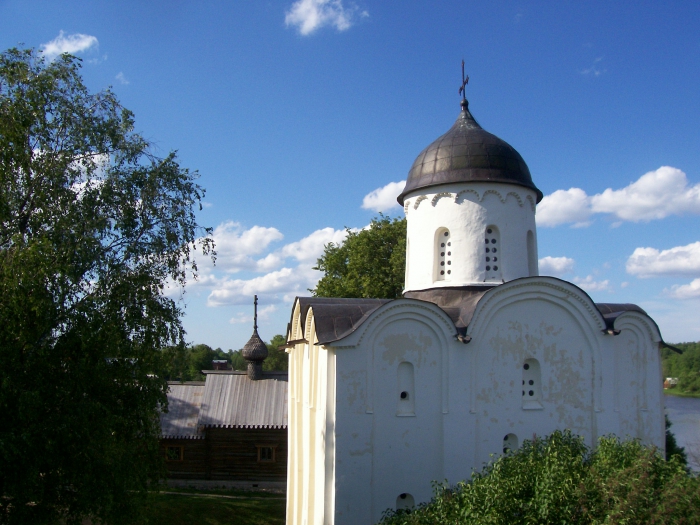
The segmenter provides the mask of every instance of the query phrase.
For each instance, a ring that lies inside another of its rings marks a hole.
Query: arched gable
[[[522,303],[543,301],[554,306],[563,313],[585,338],[585,347],[589,350],[593,375],[592,380],[593,406],[596,412],[602,409],[601,395],[602,383],[602,364],[601,345],[606,325],[605,320],[588,295],[575,285],[562,280],[550,277],[531,277],[518,279],[505,283],[486,292],[477,305],[467,331],[472,341],[480,341],[485,335],[492,320],[503,310]],[[476,374],[478,367],[472,365],[473,383],[477,382]],[[476,410],[473,397],[470,404],[472,410]],[[471,358],[475,360],[479,358],[475,353]]]
[[[338,350],[356,348],[360,347],[370,349],[367,353],[366,380],[366,392],[372,392],[374,388],[374,367],[372,363],[373,353],[377,340],[388,326],[396,322],[409,322],[416,326],[420,326],[422,331],[430,332],[435,344],[431,346],[440,352],[442,393],[442,413],[448,413],[448,397],[449,347],[458,348],[461,344],[456,341],[457,332],[453,322],[443,310],[431,303],[410,299],[397,299],[382,306],[375,311],[352,333],[340,340],[327,344]],[[365,401],[367,413],[373,413],[373,400],[369,395]]]
[[[614,321],[614,333],[619,334],[614,338],[613,359],[616,380],[614,387],[614,410],[618,412],[624,409],[635,408],[637,417],[630,421],[625,418],[620,418],[620,433],[624,436],[628,434],[645,442],[661,446],[664,442],[664,436],[660,433],[661,425],[652,425],[647,419],[655,417],[657,413],[652,409],[661,403],[663,392],[659,372],[661,368],[659,348],[661,338],[658,328],[652,319],[643,313],[635,311],[621,313]]]

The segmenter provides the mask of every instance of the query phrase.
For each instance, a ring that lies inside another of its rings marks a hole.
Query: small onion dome
[[[415,190],[453,183],[474,182],[488,182],[513,184],[523,186],[535,191],[538,203],[544,195],[533,183],[529,169],[519,153],[511,146],[496,136],[482,129],[470,113],[467,101],[463,99],[461,103],[462,109],[458,118],[448,132],[438,138],[419,154],[409,172],[405,187],[397,200],[402,205],[407,194]]]
[[[262,361],[268,357],[268,348],[258,334],[256,327],[249,341],[244,346],[242,350],[242,357],[249,361]]]

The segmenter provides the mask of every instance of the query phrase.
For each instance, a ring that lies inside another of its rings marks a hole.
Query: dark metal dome
[[[518,152],[504,141],[481,128],[469,111],[467,101],[463,99],[461,113],[450,130],[432,143],[419,154],[409,172],[405,187],[397,201],[403,206],[405,196],[414,190],[452,183],[471,182],[489,182],[515,184],[529,188],[537,193],[537,203],[542,199],[543,194],[533,183],[528,167]]]

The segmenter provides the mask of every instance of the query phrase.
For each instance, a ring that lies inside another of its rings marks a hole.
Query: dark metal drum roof
[[[533,183],[528,167],[518,152],[504,141],[481,128],[469,111],[467,101],[463,99],[461,113],[450,130],[432,143],[419,154],[409,172],[405,188],[398,198],[398,202],[403,205],[405,196],[414,190],[453,183],[472,182],[490,182],[520,185],[535,191],[538,203],[544,195]]]

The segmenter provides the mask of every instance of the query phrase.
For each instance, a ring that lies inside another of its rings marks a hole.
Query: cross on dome
[[[462,61],[462,81],[461,85],[459,89],[459,94],[462,95],[462,99],[465,103],[466,101],[466,85],[468,84],[469,80],[469,75],[465,76],[465,68],[464,70],[465,63],[463,59]]]

